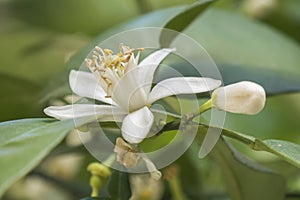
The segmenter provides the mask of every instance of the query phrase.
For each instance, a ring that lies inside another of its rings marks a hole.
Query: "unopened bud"
[[[93,175],[98,176],[105,179],[109,177],[111,174],[110,169],[104,165],[100,163],[95,162],[90,164],[89,164],[87,168],[88,171]]]
[[[218,109],[234,113],[246,114],[251,115],[259,113],[263,108],[265,104],[266,98],[266,94],[264,88],[258,84],[253,82],[245,81],[235,83],[227,86],[216,89],[212,94],[212,106]]]

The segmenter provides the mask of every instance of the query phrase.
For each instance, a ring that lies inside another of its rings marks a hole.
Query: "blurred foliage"
[[[92,0],[80,0],[76,1],[72,0],[46,0],[42,1],[36,0],[16,0],[11,3],[10,7],[14,15],[19,19],[30,24],[44,28],[62,32],[72,33],[77,32],[81,32],[89,34],[96,34],[115,24],[133,17],[137,16],[139,12],[135,0],[130,0],[126,1],[112,0],[108,3],[106,1]]]
[[[299,12],[300,2],[297,0],[281,0],[277,1],[276,0],[274,7],[268,12],[264,15],[258,18],[262,21],[270,25],[288,35],[299,43],[300,41],[300,36],[299,32],[300,26],[300,16]]]
[[[194,0],[167,0],[163,1],[153,0],[149,1],[141,0],[128,0],[124,1],[116,0],[110,0],[109,2],[102,0],[46,0],[42,1],[36,0],[13,0],[10,5],[10,8],[14,16],[23,21],[36,26],[57,31],[70,33],[79,32],[87,34],[95,35],[116,24],[138,16],[140,13],[152,11],[151,10],[178,4],[190,3]]]
[[[245,200],[260,199],[276,199],[280,200],[284,198],[285,194],[285,180],[280,175],[275,172],[268,169],[250,160],[249,160],[229,145],[226,145],[226,141],[220,139],[214,149],[211,153],[213,158],[217,160],[218,163],[223,170],[222,174],[230,195],[232,199],[241,199]],[[277,192],[271,192],[275,190]]]

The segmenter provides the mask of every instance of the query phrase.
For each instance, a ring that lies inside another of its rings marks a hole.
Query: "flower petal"
[[[139,76],[141,85],[143,85],[147,94],[150,92],[151,87],[153,79],[154,73],[157,68],[164,58],[170,54],[171,52],[175,51],[175,49],[165,48],[157,51],[156,51],[148,56],[139,63],[139,67],[143,68],[140,71],[140,72]]]
[[[158,83],[152,90],[149,95],[148,99],[148,103],[150,104],[162,98],[173,95],[184,94],[189,94],[200,93],[210,91],[220,86],[222,81],[209,78],[195,77],[174,77],[176,78],[172,78],[164,80]]]
[[[106,94],[106,93],[101,87],[99,82],[95,76],[94,74],[88,72],[78,71],[72,70],[69,75],[69,83],[71,88],[74,93],[80,96],[95,99],[109,104],[116,105],[116,103],[112,101],[113,100],[109,98],[105,98]]]
[[[139,83],[138,81],[139,75],[139,68],[135,68],[124,75],[118,82],[113,89],[112,98],[117,104],[125,110],[131,111],[136,110],[146,105],[146,102],[147,96],[143,88]]]
[[[121,121],[125,118],[126,113],[118,107],[106,105],[83,104],[73,104],[75,105],[57,106],[53,106],[47,107],[44,111],[47,115],[55,118],[61,120],[67,119],[71,119],[83,117],[88,117],[95,118],[95,120],[104,121]]]
[[[153,162],[143,153],[140,154],[146,165],[146,166],[150,173],[152,178],[155,180],[159,180],[160,179],[162,175],[160,171],[158,170],[157,169]]]
[[[133,69],[137,68],[138,66],[138,61],[140,53],[139,51],[138,54],[136,58],[135,58],[133,54],[131,55],[129,60],[125,69],[125,73],[126,73],[132,70]]]
[[[154,117],[151,111],[145,106],[145,107],[129,114],[125,117],[122,126],[122,134],[124,139],[130,143],[139,143],[146,137],[150,130],[154,120]]]

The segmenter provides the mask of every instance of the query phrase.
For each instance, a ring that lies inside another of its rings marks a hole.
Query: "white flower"
[[[247,114],[251,115],[259,113],[263,108],[265,104],[266,98],[265,91],[263,87],[255,83],[247,81],[240,82],[223,87],[217,88],[212,94],[212,106],[213,106],[219,109],[234,113]]]
[[[164,58],[175,50],[166,48],[158,50],[148,56],[138,64],[139,57],[141,49],[139,49],[136,58],[134,54],[134,49],[121,45],[119,54],[115,54],[110,50],[105,49],[103,50],[99,47],[95,48],[94,54],[92,59],[86,59],[86,62],[92,73],[72,70],[69,77],[70,86],[74,93],[80,96],[95,99],[111,105],[82,104],[78,104],[62,106],[50,106],[43,111],[48,115],[61,120],[66,119],[84,117],[96,117],[98,121],[118,121],[122,122],[122,134],[124,139],[131,143],[140,143],[148,134],[154,120],[154,116],[150,110],[151,103],[168,96],[180,94],[200,93],[210,91],[220,86],[221,82],[210,78],[194,77],[177,77],[164,80],[157,84],[151,89],[154,74],[157,68]]]

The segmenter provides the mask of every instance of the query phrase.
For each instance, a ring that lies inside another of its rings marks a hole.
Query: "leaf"
[[[99,35],[94,39],[90,42],[83,48],[70,58],[66,64],[67,70],[74,69],[78,69],[83,62],[86,57],[93,48],[101,42],[113,35],[128,30],[146,26],[149,27],[162,27],[167,21],[171,17],[177,12],[182,10],[182,7],[175,7],[177,8],[166,9],[148,14],[136,19],[129,22],[123,23],[108,30]],[[69,91],[65,88],[68,88],[68,73],[64,73],[59,76],[53,81],[48,86],[44,92],[48,96],[42,99],[46,101],[52,98],[56,98],[58,95],[63,96],[64,91],[66,93]]]
[[[207,1],[197,1],[182,12],[178,14],[169,21],[167,23],[164,27],[164,28],[176,31],[177,32],[164,31],[164,29],[161,33],[159,40],[162,47],[169,47],[169,46],[177,35],[178,35],[178,32],[181,32],[194,21],[195,17],[196,18],[204,12],[214,1],[210,0],[205,0]]]
[[[114,171],[109,181],[108,186],[108,191],[110,195],[110,198],[116,200],[127,200],[130,198],[131,194],[131,192],[129,180],[129,174],[127,173],[115,170]]]
[[[221,138],[213,150],[210,155],[218,162],[222,170],[229,194],[233,200],[244,200],[263,199],[267,199],[280,200],[284,199],[285,193],[285,181],[282,176],[248,159],[241,154],[236,150],[227,142],[222,138]]]
[[[0,42],[2,47],[0,53],[3,55],[0,61],[0,72],[14,77],[40,84],[43,86],[47,84],[49,79],[64,69],[65,60],[67,55],[81,47],[85,44],[85,40],[81,37],[60,35],[52,32],[42,31],[39,29],[35,29],[30,26],[26,26],[23,24],[13,23],[11,25],[0,32]]]
[[[75,127],[74,120],[56,121],[52,119],[43,118],[39,119],[25,119],[0,123],[0,197],[6,189],[17,180],[21,178],[38,164],[55,146],[59,144],[69,131]],[[86,120],[76,121],[76,125],[80,126]]]
[[[272,12],[271,12],[266,16],[262,19],[265,23],[267,23],[292,37],[299,42],[300,42],[300,37],[299,32],[300,26],[299,22],[300,18],[300,15],[298,11],[300,7],[300,2],[297,0],[290,0],[286,1],[278,1],[278,2],[277,6],[275,6]]]
[[[95,39],[90,42],[73,56],[70,59],[66,64],[69,69],[79,68],[82,63],[86,57],[93,48],[101,42],[115,34],[117,34],[123,31],[127,31],[132,29],[144,27],[163,27],[163,26],[168,20],[170,18],[175,14],[182,10],[184,8],[182,7],[176,7],[172,8],[164,9],[162,10],[153,12],[142,16],[134,20],[129,21],[116,26],[110,29],[109,29],[96,37]]]
[[[258,140],[257,138],[255,148],[257,148],[257,150],[263,150],[274,154],[278,156],[284,160],[297,167],[300,168],[300,145],[286,141],[280,140],[271,139],[265,140]]]
[[[222,75],[223,79],[226,84],[243,80],[251,80],[259,83],[263,85],[269,94],[274,94],[298,91],[300,90],[300,72],[299,68],[300,58],[300,48],[298,44],[284,35],[269,27],[258,22],[242,16],[240,14],[223,10],[209,9],[202,17],[198,18],[194,21],[193,25],[188,28],[185,33],[197,41],[205,48],[215,61]]]
[[[80,32],[86,34],[96,34],[114,25],[133,17],[139,15],[135,0],[134,1],[111,0],[106,2],[95,0],[76,1],[70,0],[45,0],[42,2],[38,0],[24,0],[22,1],[12,1],[10,8],[12,14],[20,20],[38,27],[51,30],[57,32],[75,33]],[[38,16],[40,17],[33,17]]]
[[[1,112],[0,121],[10,120],[13,119],[20,118],[28,116],[32,117],[36,116],[41,113],[37,110],[41,110],[41,105],[33,102],[38,102],[40,87],[36,84],[26,80],[16,77],[1,73],[0,74],[0,90],[2,94],[0,101],[0,108]]]
[[[222,129],[222,135],[229,137],[243,143],[247,145],[254,150],[261,151],[265,151],[276,155],[287,162],[299,168],[300,168],[300,145],[291,142],[280,140],[271,139],[263,140],[258,139],[244,134],[229,130],[225,129]],[[206,127],[208,126],[204,125],[202,126]],[[220,128],[215,128],[218,129]]]
[[[253,116],[239,115],[228,113],[226,114],[226,118],[227,118],[225,127],[230,130],[238,130],[243,133],[250,133],[254,137],[262,139],[276,138],[277,139],[291,141],[300,144],[300,136],[299,132],[300,124],[299,125],[300,112],[298,112],[299,106],[300,97],[300,93],[296,93],[294,94],[282,95],[278,95],[267,99],[266,105],[262,112],[257,115]]]
[[[214,9],[209,9],[202,15],[193,21],[193,23],[183,32],[194,39],[206,49],[216,63],[226,84],[243,80],[251,80],[259,83],[263,85],[269,95],[290,92],[300,91],[300,72],[299,68],[300,58],[300,47],[295,42],[284,35],[269,27],[263,24],[245,17],[237,13],[230,11]],[[100,35],[74,56],[70,60],[66,65],[70,68],[79,68],[84,59],[91,50],[98,44],[114,34],[119,33],[123,31],[141,27],[162,27],[171,18],[181,13],[184,7],[176,7],[150,13],[130,22],[124,23],[111,29]],[[173,62],[170,60],[167,64],[175,69],[180,73],[184,75],[195,75],[195,71],[177,61]],[[156,75],[156,80],[160,80],[175,75],[161,67]],[[190,54],[193,55],[193,49],[190,49]],[[195,58],[200,55],[194,55]]]
[[[197,159],[199,148],[197,141],[194,141],[184,154],[176,161],[180,166],[180,180],[182,187],[182,189],[189,199],[204,199],[205,193],[203,190],[203,187],[213,187],[212,185],[208,185],[210,184],[207,176],[212,172],[211,168],[207,167],[209,160],[207,159],[202,159],[200,163],[198,159]]]

